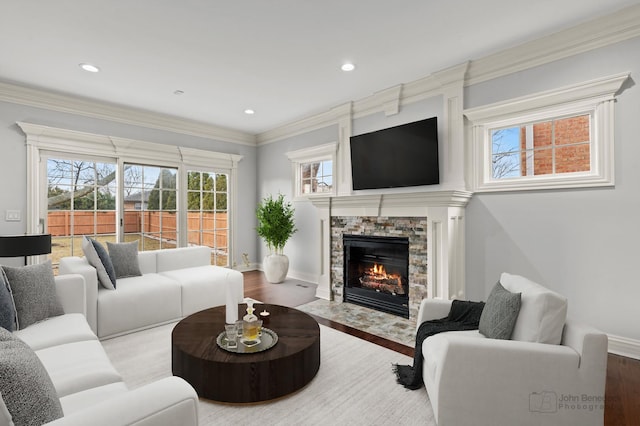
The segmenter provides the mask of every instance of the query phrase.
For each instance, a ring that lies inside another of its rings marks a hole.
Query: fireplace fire
[[[408,273],[409,257],[408,238],[353,235],[344,234],[343,238],[344,254],[344,301],[353,303],[409,318]]]
[[[366,270],[363,276],[359,278],[362,287],[373,289],[376,291],[394,295],[401,295],[406,294],[402,285],[402,279],[400,274],[387,274],[384,265],[378,265],[377,262],[374,266]]]

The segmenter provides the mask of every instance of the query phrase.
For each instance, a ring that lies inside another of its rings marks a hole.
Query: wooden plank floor
[[[640,426],[640,360],[609,354],[608,361],[606,391],[605,420],[604,424],[608,426]],[[268,303],[277,304],[292,307],[298,306],[315,300],[315,285],[306,286],[302,281],[294,285],[272,284],[267,282],[262,272],[258,271],[244,272],[245,296]],[[313,316],[319,323],[412,357],[414,352],[413,348],[319,317]]]

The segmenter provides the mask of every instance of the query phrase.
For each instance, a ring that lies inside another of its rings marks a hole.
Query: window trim
[[[465,110],[464,114],[470,122],[471,158],[468,173],[472,190],[478,192],[529,190],[610,186],[615,185],[614,160],[614,113],[615,95],[629,77],[629,73],[622,73],[573,85],[488,105]],[[549,175],[525,176],[514,178],[496,179],[492,177],[491,156],[491,129],[510,127],[559,117],[580,114],[592,114],[591,167],[590,172],[583,172]]]
[[[321,197],[330,197],[336,195],[336,162],[338,145],[336,141],[329,143],[302,149],[285,153],[288,159],[292,162],[293,188],[294,199],[305,199]],[[332,179],[334,183],[331,190],[327,192],[305,193],[302,192],[302,165],[307,163],[324,161],[331,160],[332,164]]]
[[[174,167],[178,168],[179,192],[186,194],[186,170],[213,170],[229,174],[228,191],[228,204],[230,212],[229,223],[229,265],[233,265],[234,261],[233,257],[236,235],[238,187],[237,180],[237,167],[243,156],[239,155],[117,137],[89,133],[22,122],[15,123],[22,129],[26,136],[27,162],[27,192],[26,229],[27,233],[39,233],[44,231],[46,219],[41,217],[41,207],[46,204],[46,194],[41,193],[43,178],[46,182],[46,175],[40,166],[42,155],[54,155],[92,158],[109,158],[118,162],[119,180],[123,179],[123,164],[132,162],[155,166]],[[186,247],[186,214],[180,214],[178,232],[179,238],[178,247]],[[187,207],[186,196],[178,196],[177,212],[185,212]],[[117,208],[121,218],[123,213],[121,204]]]

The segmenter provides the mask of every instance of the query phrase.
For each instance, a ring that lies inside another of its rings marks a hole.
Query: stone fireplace
[[[332,244],[331,259],[332,287],[334,294],[334,299],[346,299],[344,292],[349,284],[344,282],[345,268],[349,262],[345,263],[344,254],[344,239],[355,236],[386,238],[402,238],[406,240],[407,258],[407,266],[405,274],[407,292],[406,297],[407,309],[401,313],[397,309],[394,313],[408,317],[411,311],[415,315],[419,306],[419,302],[411,304],[411,301],[418,301],[427,296],[427,217],[382,217],[360,216],[336,216],[331,218],[331,236]],[[385,253],[377,253],[378,257],[388,255]],[[388,311],[393,309],[378,309]]]
[[[403,193],[325,197],[311,200],[319,213],[321,237],[320,242],[321,255],[320,264],[321,271],[318,281],[317,297],[338,302],[354,302],[345,283],[345,256],[343,236],[366,236],[397,239],[406,239],[409,257],[406,274],[408,293],[407,309],[410,320],[416,317],[421,301],[424,297],[449,299],[454,298],[464,298],[464,211],[471,194],[464,191],[435,191],[416,193]],[[383,284],[391,285],[392,280],[364,277],[370,287]],[[390,294],[378,298],[395,303],[397,295]],[[353,289],[352,293],[364,293],[359,289]],[[404,317],[408,313],[392,312]],[[373,307],[388,312],[390,309]],[[361,304],[362,300],[357,297],[356,303]],[[357,279],[362,279],[362,272]]]

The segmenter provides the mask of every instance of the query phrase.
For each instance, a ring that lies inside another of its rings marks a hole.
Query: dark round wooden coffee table
[[[237,354],[226,351],[217,345],[216,338],[224,330],[225,318],[225,306],[216,307],[196,313],[185,318],[176,325],[172,332],[172,370],[174,375],[181,377],[192,385],[200,397],[223,402],[245,403],[271,400],[291,393],[305,386],[315,377],[320,365],[320,331],[317,322],[310,316],[303,312],[283,306],[255,303],[256,313],[262,312],[264,308],[271,313],[270,318],[264,326],[276,332],[279,340],[274,347],[262,352],[251,354]],[[246,305],[242,304],[238,306],[240,320],[245,313]]]

